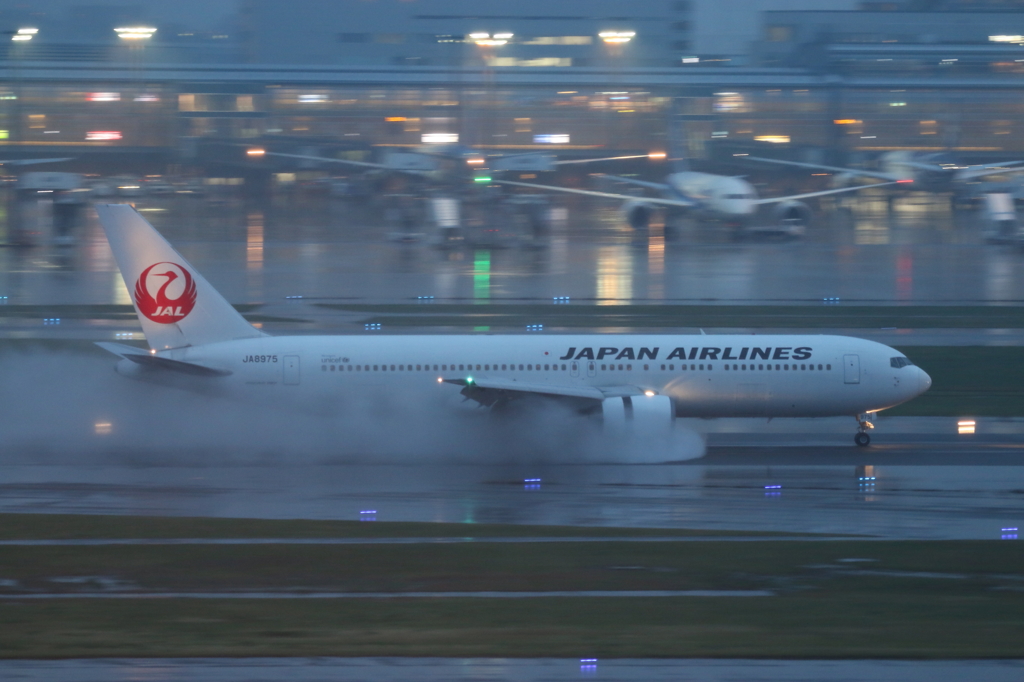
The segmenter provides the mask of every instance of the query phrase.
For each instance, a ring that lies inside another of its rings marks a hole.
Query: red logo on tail
[[[162,324],[171,324],[181,321],[192,311],[197,298],[197,287],[190,273],[182,266],[169,262],[159,262],[148,267],[140,275],[135,287],[135,302],[138,309],[145,317],[154,322]],[[178,293],[175,298],[170,298],[170,293]],[[155,286],[157,290],[155,296],[151,292]]]

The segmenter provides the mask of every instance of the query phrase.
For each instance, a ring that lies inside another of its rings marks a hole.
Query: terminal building
[[[714,161],[752,152],[839,162],[862,159],[887,150],[955,151],[968,160],[1019,159],[1024,147],[1024,2],[950,2],[868,3],[863,10],[839,12],[765,12],[762,35],[745,66],[694,53],[693,6],[686,0],[659,0],[635,5],[609,0],[552,4],[531,0],[493,10],[497,3],[293,0],[283,16],[276,1],[245,0],[234,33],[198,32],[180,27],[146,25],[146,17],[118,11],[90,15],[76,34],[72,19],[37,21],[5,10],[0,16],[10,40],[0,52],[0,149],[4,157],[68,155],[101,169],[127,164],[159,170],[173,163],[246,167],[246,147],[263,146],[322,154],[372,155],[380,148],[454,141],[493,150],[550,150],[573,156],[665,150],[671,125],[682,125],[690,157]],[[131,39],[117,28],[152,29]]]

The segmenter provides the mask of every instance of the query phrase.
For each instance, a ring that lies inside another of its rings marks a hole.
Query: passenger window
[[[704,370],[704,365],[702,364],[699,365],[699,370],[702,371]]]
[[[674,364],[670,363],[669,366],[668,365],[670,371],[673,371],[674,369]],[[681,369],[683,370],[687,369],[685,365],[681,365]]]
[[[322,371],[327,371],[327,365],[322,365]]]
[[[518,368],[521,372],[524,369],[524,365],[520,364]]]
[[[477,364],[479,365],[476,365],[476,370],[479,371],[481,370],[481,365]]]
[[[549,364],[545,364],[544,367],[545,371],[549,371],[550,367]]]
[[[567,369],[567,365],[563,363],[561,367],[562,371],[566,371]]]
[[[830,364],[826,364],[826,370],[830,371],[831,370],[831,366]]]
[[[627,363],[626,368],[627,371],[631,371],[632,369],[632,365]]]

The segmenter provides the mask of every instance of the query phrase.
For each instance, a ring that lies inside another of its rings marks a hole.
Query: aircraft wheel
[[[869,445],[871,440],[869,434],[862,432],[860,432],[855,435],[855,441],[856,445],[861,447],[865,447]]]

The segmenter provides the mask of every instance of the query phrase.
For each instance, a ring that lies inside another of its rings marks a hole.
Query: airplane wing
[[[471,380],[462,379],[446,380],[447,383],[465,386],[470,385],[483,389],[508,392],[601,400],[611,397],[638,396],[645,394],[645,389],[630,385],[597,387],[589,386],[572,386],[525,382],[502,378],[475,377]]]
[[[956,176],[957,180],[968,180],[993,175],[1020,172],[1024,172],[1024,166],[1012,167],[1006,167],[1011,163],[1024,163],[1019,161],[1000,164],[988,164],[981,166],[973,166],[958,172]]]
[[[652,158],[650,154],[644,154],[642,155],[633,155],[597,158],[579,159],[561,160],[556,162],[557,165],[584,164],[604,161],[633,159],[644,158]]]
[[[513,181],[494,180],[495,183],[551,191],[615,199],[626,201],[642,201],[647,203],[688,208],[695,207],[696,203],[682,198],[672,199],[641,197],[623,194],[576,189]],[[650,182],[649,184],[661,189],[668,187]]]
[[[344,159],[306,155],[291,154],[275,152],[266,152],[265,156],[274,156],[331,163],[338,163],[361,167],[384,169],[390,169],[388,165],[377,163],[363,162]]]
[[[208,367],[194,363],[174,360],[149,353],[144,349],[128,345],[108,342],[97,342],[96,345],[122,358],[148,368],[162,369],[195,376],[219,377],[231,375],[233,372]]]
[[[869,188],[874,188],[897,184],[902,184],[899,182],[886,182],[863,186],[847,187],[786,196],[758,199],[752,203],[759,205],[778,203],[789,201],[854,191],[858,191]]]
[[[888,173],[851,168],[837,167],[825,165],[766,158],[748,156],[746,159],[755,161],[800,167],[819,170],[825,170],[880,179],[890,181],[897,181],[901,178]]]
[[[14,166],[40,164],[47,163],[54,163],[72,160],[76,157],[61,157],[57,158],[31,159],[4,160],[0,160],[0,165],[10,165]]]

